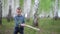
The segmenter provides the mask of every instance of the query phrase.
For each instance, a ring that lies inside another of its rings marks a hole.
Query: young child
[[[22,11],[20,7],[19,6],[16,10],[17,14],[14,19],[15,21],[15,27],[14,34],[18,34],[19,31],[20,34],[24,34],[24,25],[25,27],[24,23],[25,25],[24,17],[21,15]]]

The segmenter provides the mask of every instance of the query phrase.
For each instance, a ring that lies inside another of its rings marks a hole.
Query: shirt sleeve
[[[18,22],[15,16],[14,18],[15,24],[19,24],[16,22]]]
[[[23,22],[21,23],[25,23],[25,18],[23,16]]]

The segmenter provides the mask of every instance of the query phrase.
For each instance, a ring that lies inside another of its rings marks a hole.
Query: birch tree
[[[57,19],[58,17],[58,0],[55,0],[54,12],[54,18]]]
[[[7,21],[10,22],[12,18],[11,19],[12,15],[11,16],[12,8],[12,0],[9,0],[9,11],[7,17]]]
[[[30,19],[30,15],[31,5],[31,0],[24,0],[24,13],[27,18],[28,21]]]
[[[38,16],[37,12],[38,12],[39,0],[35,0],[35,2],[33,12],[36,12],[34,14],[34,18],[33,22],[34,26],[38,26]]]
[[[2,23],[2,0],[0,0],[0,26]]]

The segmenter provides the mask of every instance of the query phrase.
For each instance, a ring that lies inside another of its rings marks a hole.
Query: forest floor
[[[54,20],[50,18],[40,18],[39,20],[39,24],[40,32],[37,31],[26,27],[24,29],[24,33],[27,34],[60,34],[60,20]],[[0,25],[0,34],[13,34],[14,30],[14,20],[10,21],[12,22],[7,22],[7,20],[6,19],[2,19],[2,25]],[[29,22],[26,21],[26,24],[31,25],[33,25],[33,20],[31,18]]]

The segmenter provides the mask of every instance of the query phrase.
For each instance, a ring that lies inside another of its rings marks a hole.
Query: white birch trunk
[[[24,11],[25,17],[29,18],[30,16],[31,4],[31,0],[24,0]]]
[[[54,12],[54,17],[58,17],[58,0],[55,0]]]

